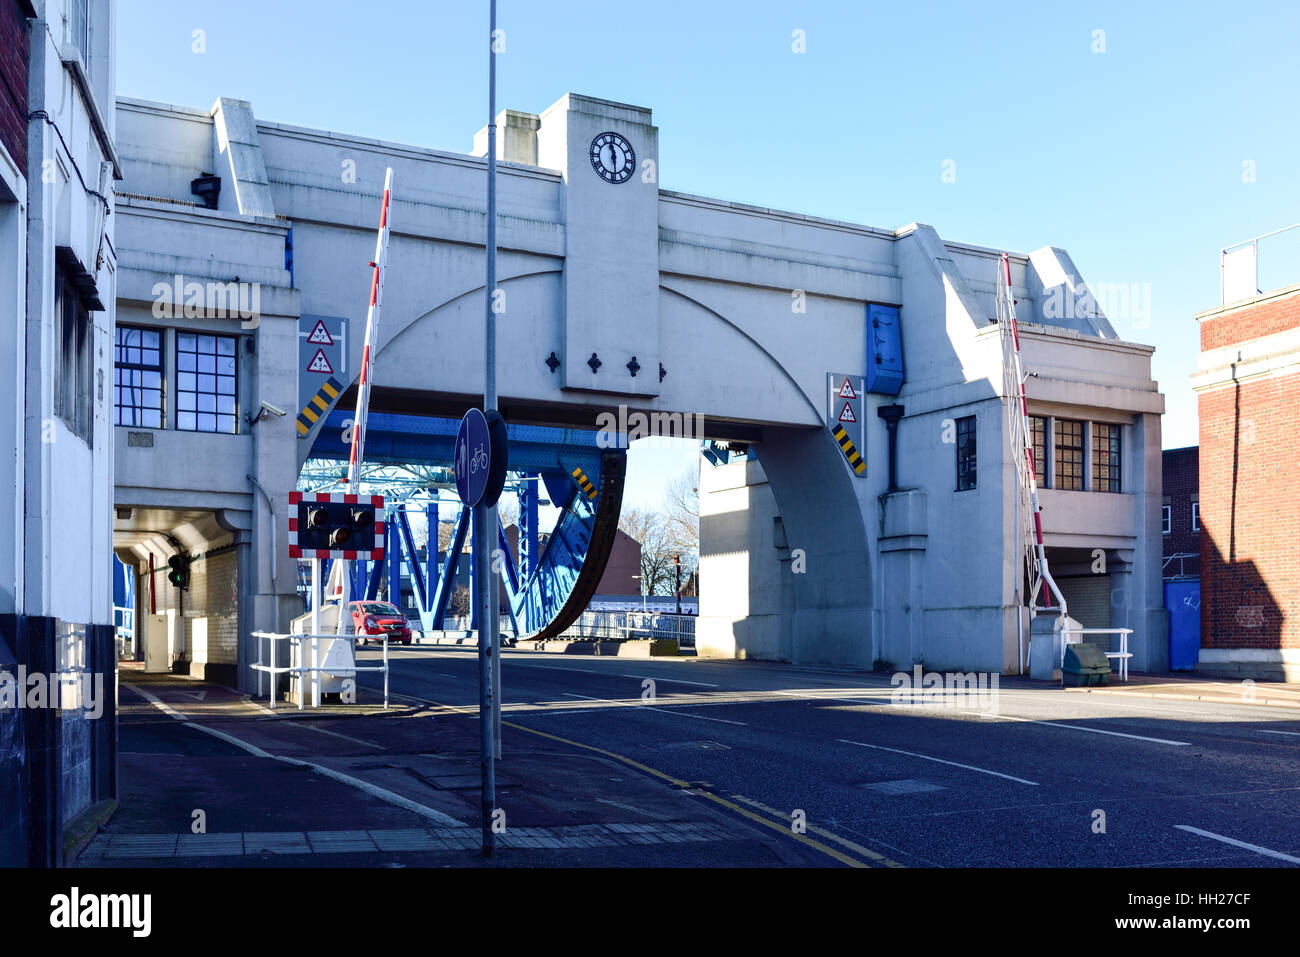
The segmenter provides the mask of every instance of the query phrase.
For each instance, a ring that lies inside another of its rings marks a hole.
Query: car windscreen
[[[397,616],[402,615],[394,606],[384,603],[365,603],[361,605],[361,610],[363,614],[375,614]]]

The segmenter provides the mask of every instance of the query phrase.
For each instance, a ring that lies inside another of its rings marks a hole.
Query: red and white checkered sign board
[[[385,525],[383,517],[384,496],[343,493],[304,493],[295,491],[289,494],[289,554],[290,558],[363,560],[378,561],[384,559]],[[299,507],[301,503],[314,504],[332,504],[365,505],[370,507],[375,517],[373,523],[375,548],[367,550],[343,549],[305,549],[299,546]]]

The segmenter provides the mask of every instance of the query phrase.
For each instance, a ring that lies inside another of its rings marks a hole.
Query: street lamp
[[[639,591],[641,592],[643,600],[643,614],[647,614],[646,599],[646,592],[643,583],[643,576],[639,575],[634,575],[633,578],[639,581]]]

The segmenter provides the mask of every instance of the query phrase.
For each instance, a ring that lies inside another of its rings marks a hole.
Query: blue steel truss
[[[621,503],[625,458],[622,450],[602,450],[590,431],[509,425],[510,462],[519,503],[517,559],[499,522],[495,545],[514,634],[549,634],[567,627],[587,605],[608,559]],[[389,599],[400,605],[404,577],[409,583],[423,631],[442,630],[470,529],[469,512],[455,502],[454,534],[443,557],[438,547],[439,503],[436,498],[424,504],[429,540],[421,558],[408,513],[418,502],[392,503],[387,510],[385,558],[380,562],[354,562],[353,594],[375,600],[387,569]],[[375,413],[370,416],[366,445],[366,463],[450,465],[458,423],[453,420]],[[336,409],[316,437],[310,459],[346,461],[350,447],[343,440],[349,415]],[[542,545],[537,508],[544,493],[561,511],[555,526]],[[585,492],[574,473],[591,482]],[[477,600],[470,625],[477,628]]]

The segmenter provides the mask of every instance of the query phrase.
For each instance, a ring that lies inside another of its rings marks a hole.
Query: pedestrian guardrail
[[[113,609],[115,636],[118,643],[118,658],[135,656],[134,608],[127,606],[120,606],[114,605]]]
[[[389,677],[388,636],[382,636],[382,664],[377,666],[363,666],[356,663],[357,639],[374,640],[377,636],[350,634],[286,634],[262,632],[252,632],[252,637],[258,639],[258,659],[251,667],[258,672],[258,697],[262,695],[262,674],[270,674],[269,709],[275,711],[277,677],[283,673],[299,677],[298,709],[303,710],[306,696],[305,678],[311,676],[312,708],[321,707],[321,683],[317,676],[323,673],[338,675],[342,672],[383,672],[384,708],[389,705]],[[322,641],[352,640],[354,664],[345,668],[321,666],[320,645]],[[289,666],[281,667],[274,665],[276,642],[289,641]],[[310,643],[311,665],[303,664],[306,643]],[[263,639],[268,655],[263,656]]]
[[[1061,655],[1060,666],[1063,670],[1067,645],[1083,642],[1085,635],[1106,635],[1119,638],[1120,650],[1104,652],[1108,659],[1118,660],[1120,680],[1127,683],[1128,675],[1128,661],[1132,656],[1128,649],[1128,638],[1134,631],[1129,628],[1062,628]]]
[[[680,648],[695,649],[695,616],[651,611],[611,611],[585,611],[559,637],[573,639],[585,638],[610,640],[663,639],[675,640]]]

